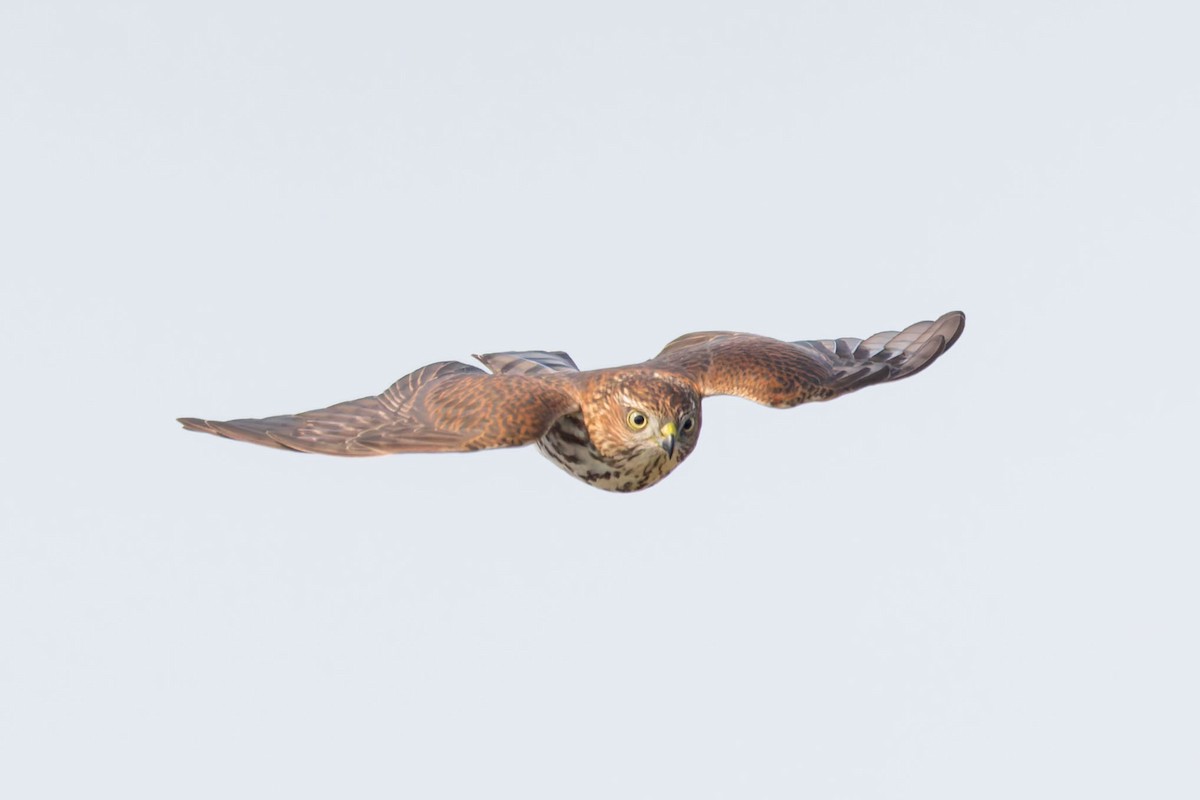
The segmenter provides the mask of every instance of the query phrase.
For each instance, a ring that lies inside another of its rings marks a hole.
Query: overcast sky
[[[1200,792],[1196,411],[1200,386],[1192,356],[1200,259],[1200,15],[1191,3],[456,3],[84,2],[6,0],[0,7],[0,407],[6,423],[0,482],[0,796],[15,798],[1195,798]],[[296,455],[183,432],[175,416],[227,418],[294,412],[376,392],[417,366],[483,351],[566,349],[584,369],[642,360],[684,331],[734,328],[790,339],[870,335],[960,307],[969,317],[962,341],[919,377],[785,412],[726,397],[708,401],[698,450],[662,484],[635,495],[610,495],[571,479],[532,450],[348,460]]]

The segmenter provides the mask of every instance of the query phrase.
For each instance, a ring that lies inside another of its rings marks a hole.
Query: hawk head
[[[594,447],[608,461],[614,464],[657,466],[664,469],[663,474],[682,462],[695,447],[701,424],[701,398],[690,384],[667,373],[638,371],[622,374],[600,384],[582,410],[585,424]]]

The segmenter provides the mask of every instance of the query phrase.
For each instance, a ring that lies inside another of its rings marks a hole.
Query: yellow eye
[[[641,411],[634,410],[629,412],[627,417],[627,421],[630,427],[635,430],[639,430],[645,428],[648,423],[648,417]]]

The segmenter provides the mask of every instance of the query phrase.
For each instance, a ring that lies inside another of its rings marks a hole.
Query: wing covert
[[[522,374],[526,375],[547,374],[558,372],[578,372],[579,370],[575,363],[567,353],[560,351],[512,351],[479,355],[474,356],[495,374]]]

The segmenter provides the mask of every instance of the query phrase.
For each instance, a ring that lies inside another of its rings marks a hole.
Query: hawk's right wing
[[[224,421],[180,418],[185,428],[262,445],[305,452],[347,456],[368,456],[392,453],[465,451],[523,445],[538,440],[560,416],[579,410],[577,400],[565,390],[541,377],[521,374],[488,374],[478,368],[457,362],[437,362],[401,378],[381,394],[294,415]]]

